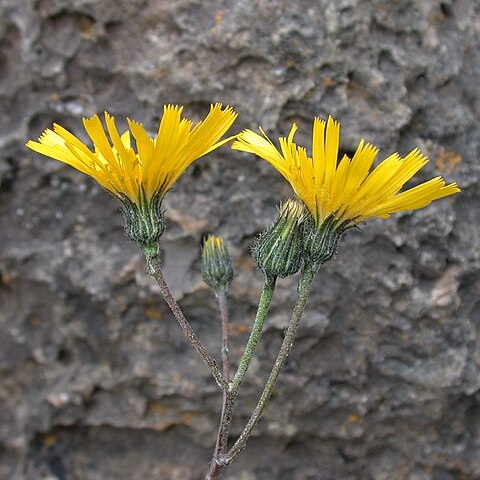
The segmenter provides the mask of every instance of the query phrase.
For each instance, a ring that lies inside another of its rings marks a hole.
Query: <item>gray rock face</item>
[[[62,164],[27,151],[23,145],[55,121],[83,136],[80,118],[107,109],[121,119],[130,116],[154,132],[164,103],[181,103],[189,117],[200,120],[213,100],[233,105],[241,115],[233,130],[262,125],[273,137],[285,133],[294,120],[301,126],[296,140],[309,146],[312,117],[333,115],[342,122],[342,151],[351,152],[362,137],[382,148],[380,158],[418,146],[433,159],[416,180],[442,175],[462,186],[462,194],[440,201],[421,211],[399,214],[388,220],[372,220],[360,230],[345,233],[336,261],[325,266],[317,280],[295,347],[271,403],[250,444],[224,476],[231,480],[444,480],[480,478],[480,197],[479,193],[480,115],[480,8],[476,0],[338,0],[209,0],[0,0],[0,478],[7,480],[202,480],[214,446],[221,395],[187,343],[164,304],[136,246],[125,239],[117,203],[90,179]],[[190,167],[166,200],[169,225],[163,241],[166,274],[175,294],[210,351],[220,354],[220,326],[214,297],[200,280],[199,246],[204,233],[213,232],[226,236],[235,257],[236,277],[231,288],[232,358],[239,361],[263,280],[250,259],[249,248],[255,236],[275,217],[275,204],[292,193],[284,180],[267,163],[224,147]],[[237,410],[232,435],[238,435],[256,401],[280,343],[295,296],[296,277],[280,281],[258,355],[252,365]]]

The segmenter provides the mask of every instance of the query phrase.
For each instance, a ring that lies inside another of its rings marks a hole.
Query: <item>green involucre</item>
[[[205,283],[213,289],[217,293],[222,291],[226,292],[233,278],[233,268],[231,258],[228,251],[228,247],[221,237],[210,235],[204,242],[202,250],[202,276]]]
[[[281,208],[279,216],[272,226],[262,233],[256,242],[252,249],[252,255],[254,260],[266,276],[275,277],[286,277],[294,274],[300,270],[302,259],[302,239],[303,233],[301,225],[304,219],[304,206],[295,200],[288,200]]]
[[[149,203],[145,199],[137,204],[124,197],[122,200],[122,206],[121,210],[125,218],[125,229],[127,237],[136,242],[145,250],[145,248],[151,250],[156,246],[158,254],[158,241],[165,229],[166,224],[164,214],[161,207],[162,197],[154,197]]]

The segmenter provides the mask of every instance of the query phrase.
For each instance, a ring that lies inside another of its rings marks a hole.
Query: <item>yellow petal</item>
[[[83,120],[84,127],[93,144],[92,150],[67,130],[56,123],[53,130],[46,130],[39,138],[38,142],[28,141],[27,146],[33,150],[68,164],[97,180],[101,185],[122,199],[126,197],[138,205],[145,201],[150,202],[154,197],[160,199],[191,162],[234,138],[221,139],[238,115],[228,106],[223,108],[221,104],[211,105],[210,111],[206,118],[192,130],[192,121],[181,117],[183,107],[168,105],[164,107],[164,113],[155,138],[151,138],[141,124],[131,120],[127,121],[129,130],[120,136],[113,117],[105,111],[106,132],[99,117],[95,115],[91,118]],[[134,137],[137,152],[132,148],[130,134]]]
[[[391,155],[370,172],[371,167],[378,152],[377,148],[361,140],[352,159],[345,155],[337,166],[339,144],[340,126],[331,116],[326,122],[315,117],[313,122],[312,141],[312,158],[308,156],[305,149],[294,143],[294,134],[298,128],[294,124],[288,136],[279,138],[280,151],[262,131],[263,137],[249,130],[242,132],[233,144],[232,148],[256,154],[270,163],[287,179],[296,193],[303,201],[312,214],[319,226],[331,215],[335,215],[337,226],[351,224],[374,216],[386,218],[392,213],[400,210],[421,208],[432,201],[459,192],[457,184],[445,186],[445,182],[439,177],[399,194],[401,189],[429,160],[416,148],[403,159],[396,153]]]

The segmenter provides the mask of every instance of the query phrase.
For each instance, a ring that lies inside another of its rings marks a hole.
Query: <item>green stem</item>
[[[174,298],[169,289],[162,272],[161,267],[160,259],[158,255],[149,256],[149,252],[145,252],[148,265],[148,271],[156,280],[167,303],[189,341],[211,373],[217,383],[224,391],[228,389],[228,382],[224,380],[222,373],[214,360],[209,354],[194,331],[190,324],[185,317],[180,307]]]
[[[247,371],[257,344],[262,334],[263,327],[269,308],[273,293],[275,289],[276,277],[266,276],[263,287],[255,320],[248,341],[236,372],[233,379],[230,384],[230,391],[236,395]]]
[[[253,324],[251,333],[238,367],[233,379],[230,383],[229,390],[224,392],[221,418],[215,451],[205,480],[216,480],[220,478],[226,465],[220,460],[225,454],[227,447],[229,429],[232,420],[235,403],[238,394],[239,388],[248,369],[254,351],[262,333],[262,329],[267,315],[274,290],[276,281],[275,277],[266,277],[264,283],[259,303],[255,320]]]
[[[307,302],[310,292],[313,280],[318,269],[318,265],[306,265],[303,270],[301,276],[298,289],[298,297],[292,315],[291,319],[286,331],[284,339],[269,377],[258,403],[246,425],[236,442],[230,450],[219,462],[224,465],[228,465],[244,448],[252,432],[264,411],[267,405],[279,375],[291,350],[296,335],[297,329]]]

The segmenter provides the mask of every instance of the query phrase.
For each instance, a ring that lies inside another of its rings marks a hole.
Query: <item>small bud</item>
[[[321,264],[333,259],[337,249],[338,241],[343,230],[339,228],[334,215],[329,216],[319,227],[309,214],[309,218],[304,223],[303,253],[306,262],[310,263]]]
[[[280,213],[277,219],[272,226],[263,232],[253,247],[252,252],[253,257],[259,267],[267,276],[278,277],[284,277],[295,274],[300,269],[302,257],[301,258],[302,242],[302,231],[301,224],[305,218],[304,208],[303,204],[296,200],[288,199],[280,208]]]
[[[202,276],[205,283],[213,289],[216,293],[221,292],[226,292],[233,278],[233,270],[232,263],[227,246],[221,237],[210,235],[204,242],[202,250]]]

